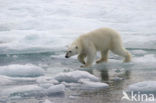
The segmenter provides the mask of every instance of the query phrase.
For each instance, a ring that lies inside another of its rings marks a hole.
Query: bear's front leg
[[[96,56],[96,50],[91,49],[93,50],[91,51],[89,51],[87,55],[87,60],[84,66],[80,66],[84,68],[86,67],[90,67],[93,63],[94,60]]]
[[[78,59],[80,63],[85,64],[85,61],[84,60],[86,56],[85,54],[80,54],[78,57]]]
[[[87,61],[85,65],[84,65],[80,67],[84,67],[83,68],[92,66],[93,60],[94,62],[94,57],[88,56],[87,57]]]

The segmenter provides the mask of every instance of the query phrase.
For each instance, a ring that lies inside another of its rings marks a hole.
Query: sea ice
[[[128,92],[132,91],[135,92],[148,93],[152,93],[156,94],[156,81],[142,81],[144,82],[140,82],[130,85],[129,86],[127,90]]]
[[[35,77],[39,76],[44,75],[44,70],[41,68],[37,66],[30,64],[21,65],[17,64],[10,64],[12,65],[4,66],[0,66],[0,75],[4,75],[14,77]]]

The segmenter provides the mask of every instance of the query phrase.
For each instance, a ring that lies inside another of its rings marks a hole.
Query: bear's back
[[[111,43],[112,45],[112,40],[115,39],[116,39],[120,38],[119,34],[114,30],[109,28],[99,28],[101,29],[97,29],[86,34],[85,35],[84,37],[86,38],[94,44],[97,49],[97,50],[106,49],[110,48]]]

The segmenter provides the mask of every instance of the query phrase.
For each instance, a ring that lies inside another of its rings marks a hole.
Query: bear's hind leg
[[[101,59],[97,60],[96,63],[107,62],[108,60],[108,54],[109,50],[104,50],[106,51],[101,51]]]
[[[113,49],[112,52],[116,54],[125,58],[124,61],[125,62],[130,62],[131,60],[131,55],[125,48],[121,47],[122,48]]]
[[[79,62],[82,62],[80,63],[85,64],[85,60],[84,60],[86,56],[85,54],[80,54],[78,57]]]

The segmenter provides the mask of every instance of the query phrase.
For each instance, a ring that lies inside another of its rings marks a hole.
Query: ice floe
[[[152,93],[156,94],[156,81],[142,81],[144,82],[140,82],[133,84],[129,85],[128,89],[127,90],[128,92],[132,91],[135,92],[148,93]]]
[[[10,64],[12,65],[4,66],[0,66],[0,75],[4,75],[14,77],[35,77],[39,76],[44,75],[44,70],[41,68],[35,65],[29,64],[22,65],[16,64]]]
[[[80,71],[79,70],[75,71],[66,73],[61,73],[55,76],[54,78],[63,84],[67,87],[69,87],[71,89],[77,89],[75,88],[80,89],[100,89],[107,88],[109,85],[105,83],[101,83],[99,79],[95,76],[85,71]]]

